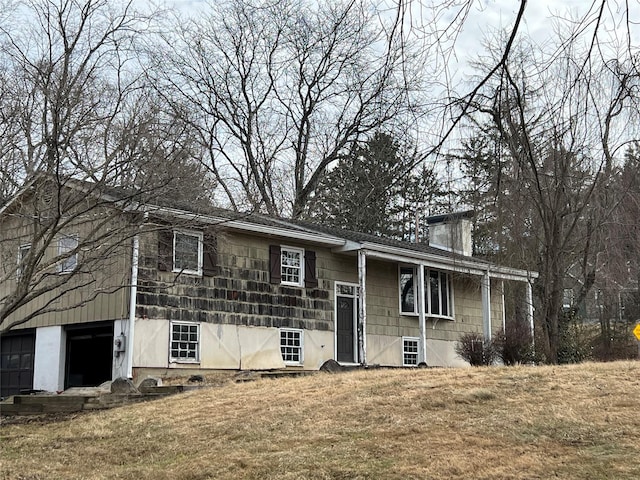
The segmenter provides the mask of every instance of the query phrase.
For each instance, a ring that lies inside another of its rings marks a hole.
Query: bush
[[[464,333],[456,343],[455,350],[458,355],[473,366],[480,366],[493,364],[497,356],[497,353],[492,341],[485,341],[483,335],[476,333]]]
[[[534,346],[529,326],[521,322],[514,322],[506,324],[506,330],[501,330],[496,336],[493,343],[499,357],[502,361],[504,365],[510,366],[519,364],[535,362]]]
[[[595,330],[593,325],[584,324],[580,317],[571,312],[567,312],[559,318],[559,333],[558,364],[565,364],[580,363],[592,359],[593,347],[592,343],[595,336]]]

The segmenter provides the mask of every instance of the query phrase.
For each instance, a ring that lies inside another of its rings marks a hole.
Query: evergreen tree
[[[416,210],[420,205],[429,204],[440,194],[436,187],[437,183],[433,172],[426,167],[412,168],[415,161],[415,155],[405,153],[399,144],[389,134],[377,132],[365,144],[357,146],[349,155],[339,161],[335,168],[328,172],[319,186],[318,192],[309,206],[306,217],[328,225],[387,237],[407,240],[415,236],[415,222]]]

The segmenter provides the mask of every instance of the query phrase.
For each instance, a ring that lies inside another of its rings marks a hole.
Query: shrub
[[[559,319],[559,335],[558,358],[558,364],[564,364],[579,363],[592,358],[593,348],[592,342],[595,336],[595,331],[593,327],[583,323],[581,318],[572,312],[565,312]]]
[[[473,366],[492,365],[497,357],[495,347],[491,341],[486,341],[482,335],[477,333],[464,333],[456,343],[455,350],[458,355]]]
[[[508,366],[526,363],[531,363],[535,361],[534,346],[529,326],[521,322],[511,322],[506,325],[506,330],[501,330],[496,336],[493,343],[497,353],[498,357],[502,360],[503,364]]]

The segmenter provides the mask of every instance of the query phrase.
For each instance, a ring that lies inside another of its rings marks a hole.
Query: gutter
[[[171,217],[213,225],[220,225],[230,229],[264,235],[281,237],[298,240],[331,247],[343,247],[346,241],[342,238],[313,231],[309,231],[264,225],[243,220],[237,220],[214,216],[190,213],[181,210],[164,207],[151,207],[153,208],[147,209],[145,213],[151,212],[155,215],[166,215]]]
[[[415,263],[420,262],[426,266],[443,269],[455,272],[482,276],[488,271],[491,277],[505,280],[526,281],[533,279],[538,278],[538,272],[522,270],[480,262],[469,259],[450,258],[436,255],[424,252],[409,251],[395,247],[364,242],[358,246],[367,250],[369,256],[406,263]]]

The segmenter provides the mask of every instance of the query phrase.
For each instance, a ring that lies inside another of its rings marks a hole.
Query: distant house
[[[107,248],[118,255],[103,264],[96,260],[79,278],[102,279],[100,291],[83,297],[82,285],[67,295],[87,299],[79,302],[63,296],[56,300],[62,308],[38,316],[6,333],[2,339],[2,396],[26,389],[57,391],[70,386],[93,385],[124,375],[139,380],[149,375],[162,376],[222,370],[269,369],[316,370],[330,358],[346,365],[416,366],[424,362],[430,366],[462,366],[466,363],[456,356],[453,345],[464,332],[479,332],[490,338],[504,323],[503,281],[525,282],[528,306],[531,302],[531,281],[535,273],[491,264],[471,257],[469,212],[429,218],[430,244],[407,243],[300,222],[214,209],[205,212],[149,202],[135,210],[135,229],[130,237],[123,236],[120,249]],[[0,296],[7,295],[20,275],[16,260],[28,253],[31,216],[15,214],[24,202],[10,202],[0,210],[0,240],[7,269],[16,271],[0,287]],[[58,236],[48,256],[77,246],[98,215],[88,215],[83,222],[70,223]],[[99,250],[100,246],[82,250],[50,267],[50,277],[65,275],[81,263],[78,257]],[[13,315],[17,318],[38,307],[42,300],[30,302]],[[107,208],[119,209],[116,201]]]

